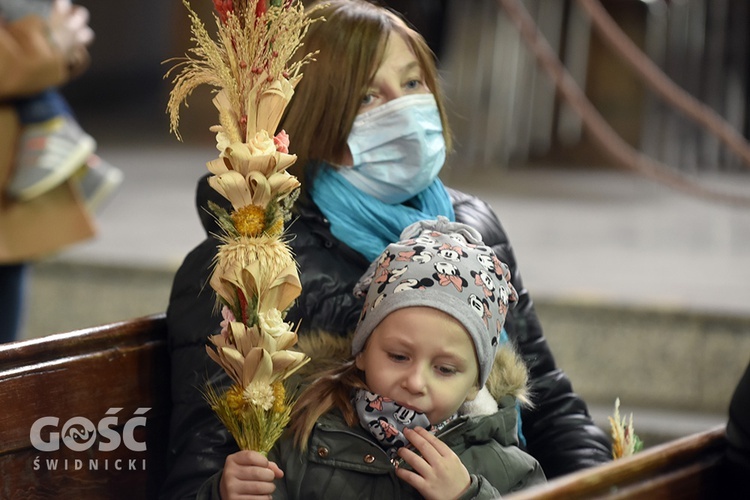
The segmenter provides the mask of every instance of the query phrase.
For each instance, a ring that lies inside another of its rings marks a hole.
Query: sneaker
[[[73,119],[68,117],[57,117],[42,123],[25,126],[21,135],[16,166],[7,190],[10,195],[20,201],[26,201],[42,195],[60,185],[85,163],[86,159],[93,153],[96,147],[95,140],[83,131]]]
[[[74,178],[76,180],[87,207],[91,212],[95,212],[102,206],[103,202],[112,196],[122,182],[123,176],[122,171],[102,159],[97,155],[91,154],[82,168],[76,174]]]

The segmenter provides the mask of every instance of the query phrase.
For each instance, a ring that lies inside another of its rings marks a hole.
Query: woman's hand
[[[239,499],[269,499],[276,488],[273,480],[283,478],[283,471],[273,462],[268,461],[262,454],[254,451],[241,451],[230,455],[226,458],[220,485],[220,493],[222,500]]]
[[[458,499],[470,485],[471,479],[466,468],[455,453],[443,442],[423,428],[417,426],[416,430],[407,429],[403,432],[413,446],[420,452],[420,456],[405,447],[400,448],[397,454],[413,468],[414,472],[401,468],[396,469],[396,473],[399,478],[413,487],[427,500],[440,499]]]
[[[87,47],[91,44],[94,38],[94,32],[89,26],[89,11],[84,7],[77,5],[72,5],[70,0],[54,0],[48,21],[49,33],[53,42],[63,54],[68,66],[71,78],[77,76],[85,70],[89,63],[90,58]]]

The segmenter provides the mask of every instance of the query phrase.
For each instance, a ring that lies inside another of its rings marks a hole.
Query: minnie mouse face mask
[[[347,143],[353,158],[353,167],[340,168],[339,173],[358,189],[388,204],[402,203],[424,190],[436,180],[446,158],[446,149],[440,116],[434,96],[430,94],[416,94],[398,98],[358,116],[353,125]]]
[[[397,450],[401,447],[410,443],[403,433],[404,428],[414,428],[418,426],[431,430],[431,425],[425,414],[416,412],[408,409],[394,401],[363,389],[359,389],[355,394],[353,401],[362,426],[369,431],[388,454],[390,459],[396,459]]]

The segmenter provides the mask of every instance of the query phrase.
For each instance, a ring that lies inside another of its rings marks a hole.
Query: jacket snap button
[[[328,448],[324,447],[319,447],[317,451],[319,457],[324,458],[325,458],[329,455],[329,451]]]
[[[376,460],[374,456],[369,454],[368,454],[364,456],[364,462],[368,464],[371,464]]]

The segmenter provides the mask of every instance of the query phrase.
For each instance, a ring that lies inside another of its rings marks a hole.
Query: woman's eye
[[[389,358],[395,361],[404,361],[408,359],[406,356],[400,354],[392,353],[388,353]]]
[[[373,94],[368,94],[363,97],[361,104],[362,106],[366,106],[374,102],[375,98]]]
[[[410,80],[405,84],[405,88],[408,90],[416,90],[420,89],[422,85],[422,81],[417,79],[412,79],[414,80]]]

